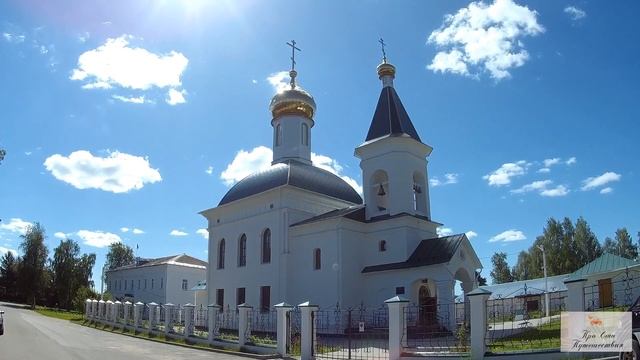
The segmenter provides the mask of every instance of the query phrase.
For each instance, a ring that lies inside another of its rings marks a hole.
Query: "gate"
[[[388,359],[388,310],[386,306],[369,310],[362,304],[356,308],[341,309],[339,304],[332,308],[322,309],[312,313],[312,320],[316,324],[313,336],[313,353],[316,358],[329,359]]]

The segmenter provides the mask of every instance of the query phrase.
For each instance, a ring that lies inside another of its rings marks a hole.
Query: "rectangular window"
[[[134,288],[134,280],[131,280],[130,286],[131,284],[130,289],[133,290]]]
[[[124,290],[127,290],[127,282],[125,279],[124,284]]]
[[[236,299],[236,305],[240,305],[246,302],[245,297],[245,288],[237,288]]]
[[[265,312],[269,311],[270,307],[270,286],[262,286],[260,289],[260,311]]]
[[[147,279],[144,279],[144,289],[148,288],[147,287]]]
[[[151,289],[154,289],[154,279],[151,279]]]
[[[163,278],[159,279],[161,280],[160,285],[160,289],[164,288],[163,287]]]
[[[216,305],[220,306],[222,308],[224,304],[224,289],[217,289],[216,294]]]
[[[141,281],[139,278],[138,283],[138,289],[142,288],[141,287]]]
[[[396,287],[395,293],[397,294],[395,295],[400,295],[405,294],[405,288],[403,287]]]
[[[186,291],[187,289],[188,291],[188,280],[184,279],[182,281],[182,290]]]

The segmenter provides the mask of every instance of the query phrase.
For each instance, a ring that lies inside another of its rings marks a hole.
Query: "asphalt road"
[[[66,321],[43,316],[30,310],[21,309],[0,303],[0,309],[5,311],[4,317],[5,331],[4,335],[0,337],[0,360],[77,360],[116,360],[120,359],[137,360],[190,359],[243,360],[245,357],[217,353],[168,345],[111,333],[82,326]]]

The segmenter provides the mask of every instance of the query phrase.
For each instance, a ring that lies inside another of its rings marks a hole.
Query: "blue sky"
[[[97,281],[108,243],[120,240],[135,248],[142,257],[156,257],[184,252],[206,260],[205,220],[196,212],[215,206],[233,182],[269,161],[272,133],[268,104],[282,78],[278,73],[289,69],[289,49],[284,43],[294,38],[302,50],[297,59],[298,82],[314,96],[318,106],[311,143],[316,164],[339,174],[356,187],[362,182],[358,163],[352,151],[364,140],[381,87],[374,69],[381,59],[378,37],[385,37],[388,59],[398,68],[395,86],[423,141],[435,148],[429,159],[432,217],[445,225],[441,232],[468,232],[489,276],[491,254],[504,250],[513,264],[519,251],[529,247],[549,217],[585,217],[601,241],[625,225],[635,237],[640,228],[638,174],[639,157],[640,35],[636,25],[637,2],[556,1],[540,2],[392,1],[324,2],[166,0],[162,1],[66,1],[51,3],[39,1],[5,1],[0,4],[0,46],[1,88],[0,144],[8,153],[0,168],[0,253],[17,249],[25,223],[39,221],[46,227],[50,250],[66,235],[80,242],[83,251],[96,253],[99,259],[93,276]]]

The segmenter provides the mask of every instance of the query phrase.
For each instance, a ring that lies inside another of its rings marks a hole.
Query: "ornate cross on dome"
[[[386,53],[385,50],[385,44],[383,39],[381,38],[380,37],[379,42],[381,45],[381,47],[383,55],[383,63],[387,63]]]
[[[302,50],[295,46],[297,41],[293,40],[292,39],[291,43],[287,42],[286,44],[292,48],[292,54],[291,58],[292,64],[290,72],[290,79],[291,77],[290,84],[292,89],[296,88],[295,87],[295,78],[297,74],[295,70],[295,63],[296,65],[295,58],[295,50],[300,51]]]

